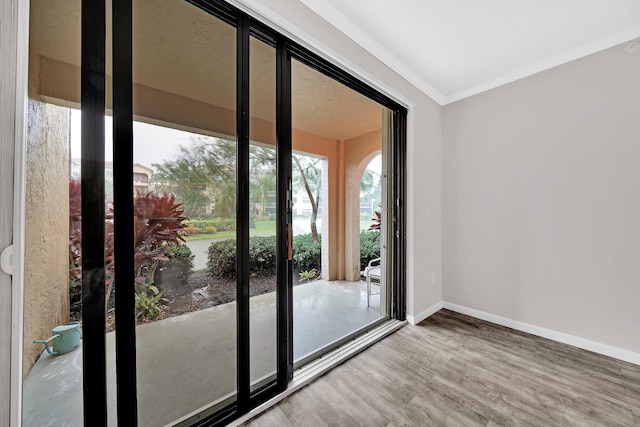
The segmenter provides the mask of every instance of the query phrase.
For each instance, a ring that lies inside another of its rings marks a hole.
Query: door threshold
[[[399,329],[407,323],[407,321],[391,320],[386,322],[355,339],[309,363],[294,372],[294,375],[286,390],[239,418],[230,423],[229,426],[237,426],[247,421],[265,411],[278,403],[301,388],[307,385],[330,370],[374,344]]]

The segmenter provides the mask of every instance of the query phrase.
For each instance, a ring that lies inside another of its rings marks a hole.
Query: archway
[[[345,255],[346,262],[345,275],[345,280],[354,281],[360,280],[360,194],[360,183],[364,172],[372,160],[381,153],[381,140],[379,132],[374,132],[367,144],[359,144],[359,156],[355,157],[351,162],[347,162],[345,167],[347,179],[345,183]]]

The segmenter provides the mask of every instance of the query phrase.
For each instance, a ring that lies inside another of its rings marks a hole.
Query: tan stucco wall
[[[68,201],[69,161],[68,153],[69,141],[69,113],[68,109],[30,99],[28,107],[28,119],[26,189],[26,205],[24,309],[24,348],[23,375],[26,375],[43,350],[42,344],[34,344],[33,339],[48,338],[51,334],[51,329],[59,324],[67,322],[69,317],[68,270],[68,231],[69,205]]]
[[[345,280],[352,281],[360,281],[360,182],[362,175],[372,158],[382,151],[382,129],[346,141],[344,156],[345,197],[344,206],[344,226]]]

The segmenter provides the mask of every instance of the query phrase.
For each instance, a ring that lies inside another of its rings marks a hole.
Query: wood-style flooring
[[[244,424],[250,426],[437,426],[627,426],[640,425],[640,366],[631,364],[483,321],[446,310],[442,310],[416,326],[406,326],[282,401],[274,407]]]

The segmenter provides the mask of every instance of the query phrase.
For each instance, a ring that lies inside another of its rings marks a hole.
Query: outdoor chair
[[[380,295],[381,279],[381,258],[377,257],[379,258],[372,259],[368,264],[363,273],[366,281],[367,289],[367,305],[370,306],[370,295]],[[372,289],[372,286],[377,286],[377,290],[375,293]]]

